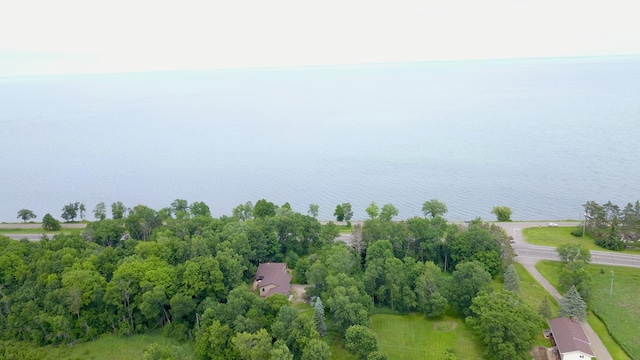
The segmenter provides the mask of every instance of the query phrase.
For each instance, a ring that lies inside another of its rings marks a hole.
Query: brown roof
[[[276,293],[280,293],[286,295],[288,294],[290,287],[290,283],[292,276],[287,272],[287,263],[263,263],[259,265],[256,274],[256,281],[259,281],[259,287],[262,288],[271,284],[275,285],[275,287],[268,290],[266,292],[260,291],[260,296],[269,296]]]
[[[595,356],[590,346],[590,342],[579,322],[575,322],[567,318],[555,318],[548,321],[559,352],[562,354],[577,351],[579,351],[592,356]]]

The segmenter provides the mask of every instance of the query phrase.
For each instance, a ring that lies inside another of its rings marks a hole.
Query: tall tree
[[[269,358],[269,352],[272,347],[272,338],[265,329],[261,329],[256,333],[243,332],[238,334],[231,339],[232,342],[238,351],[242,360],[265,360]]]
[[[509,207],[505,206],[496,206],[492,209],[491,213],[495,215],[496,215],[498,221],[504,222],[508,222],[511,221],[511,217],[512,211]]]
[[[264,199],[262,199],[257,201],[253,209],[253,215],[257,218],[262,218],[271,217],[276,215],[276,206],[275,204]]]
[[[379,217],[381,221],[391,221],[393,217],[398,215],[398,209],[392,204],[384,204],[381,210]]]
[[[350,203],[343,203],[342,206],[343,211],[344,215],[344,220],[348,222],[350,222],[353,216],[353,214],[352,207]]]
[[[180,218],[182,219],[188,217],[189,212],[189,208],[187,200],[181,199],[175,199],[171,204],[171,211],[174,215],[175,213],[176,218]]]
[[[24,221],[22,222],[27,222],[29,220],[33,219],[37,217],[31,210],[27,209],[20,209],[17,214],[17,218],[21,219]]]
[[[551,318],[553,317],[552,311],[548,300],[547,296],[545,296],[539,307],[538,312],[538,313],[542,318],[542,319],[546,321]]]
[[[590,251],[582,245],[568,243],[559,245],[555,250],[563,264],[566,264],[573,261],[583,261],[589,263],[591,259]]]
[[[583,300],[577,290],[575,286],[572,286],[566,294],[559,301],[560,308],[559,311],[559,317],[571,317],[576,319],[581,322],[586,320],[586,316],[587,304]]]
[[[100,221],[105,219],[106,217],[106,206],[104,202],[99,202],[96,206],[93,211],[95,218]]]
[[[504,291],[490,293],[485,291],[480,292],[474,299],[470,308],[471,314],[465,320],[479,336],[487,346],[485,354],[489,359],[504,360],[531,360],[530,352],[541,323],[540,317],[524,302],[514,292]]]
[[[422,207],[422,210],[426,218],[428,216],[434,218],[438,216],[443,216],[448,210],[445,204],[436,199],[430,199],[432,200],[425,201]]]
[[[78,209],[79,215],[82,220],[84,220],[84,214],[86,210],[85,205],[82,203],[80,203]]]
[[[319,209],[319,205],[317,204],[310,204],[309,207],[308,214],[314,218],[316,218],[318,217]]]
[[[232,213],[233,217],[241,221],[245,221],[253,218],[253,215],[254,207],[251,201],[249,201],[244,204],[241,204],[234,208]]]
[[[314,316],[313,318],[316,329],[321,337],[325,336],[326,332],[325,315],[324,308],[320,297],[316,297],[316,302],[314,308]]]
[[[66,222],[73,221],[74,221],[77,216],[78,216],[79,204],[78,202],[74,203],[70,203],[64,206],[62,210],[62,214],[61,216]]]
[[[200,201],[197,201],[192,203],[189,207],[189,209],[190,213],[194,216],[200,216],[207,217],[211,216],[211,214],[209,206],[205,203]]]
[[[344,221],[345,217],[344,209],[343,208],[341,204],[338,204],[335,209],[333,214],[336,218],[336,221]]]
[[[472,262],[465,262],[457,264],[447,287],[447,299],[454,309],[461,312],[466,315],[470,314],[469,306],[470,307],[473,299],[477,296],[480,291],[485,290],[489,290],[491,281],[491,274],[487,272],[482,264],[473,260]]]
[[[350,353],[354,355],[360,360],[366,360],[369,354],[378,350],[378,339],[376,334],[366,326],[358,325],[353,325],[346,330],[345,337],[345,347]]]
[[[112,211],[112,218],[115,219],[123,219],[125,216],[126,212],[126,208],[124,204],[119,201],[117,202],[112,203],[111,207]]]
[[[330,348],[327,343],[321,340],[317,339],[311,339],[306,345],[303,350],[301,360],[329,360],[331,356]]]
[[[520,281],[516,270],[514,264],[510,264],[504,274],[504,286],[506,290],[516,292],[520,292]]]
[[[51,231],[59,230],[61,227],[60,222],[47,213],[43,218],[42,225],[44,229],[44,230]]]
[[[372,221],[378,217],[379,213],[379,208],[376,203],[372,201],[368,207],[366,208],[366,212]]]

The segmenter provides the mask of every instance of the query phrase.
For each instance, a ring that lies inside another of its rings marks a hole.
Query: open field
[[[558,245],[567,243],[583,245],[586,249],[607,252],[626,253],[640,255],[640,249],[626,249],[622,251],[614,251],[605,249],[596,245],[593,237],[587,235],[584,237],[576,237],[570,234],[576,227],[560,227],[536,227],[523,229],[523,234],[527,242],[534,245],[548,246],[557,247]]]
[[[482,354],[484,347],[479,339],[467,326],[462,319],[448,316],[444,316],[435,320],[426,320],[422,314],[399,315],[378,314],[371,316],[371,327],[378,336],[380,349],[387,354],[389,359],[444,359],[448,349],[454,349],[458,359],[484,359]]]
[[[640,269],[627,267],[618,267],[590,264],[589,271],[592,276],[591,309],[587,320],[609,351],[614,359],[627,359],[631,358],[623,351],[626,350],[632,358],[636,359],[640,358],[640,339],[637,334],[640,333],[640,302],[637,301],[640,294]],[[554,287],[559,288],[560,261],[544,261],[538,263],[536,267]],[[614,281],[612,294],[609,298],[611,287],[611,271],[614,271]],[[599,320],[594,314],[598,314]]]
[[[194,345],[190,343],[181,343],[160,334],[150,334],[146,335],[136,335],[125,337],[120,337],[112,335],[104,336],[97,340],[92,342],[82,343],[71,346],[47,347],[45,360],[73,360],[77,359],[88,360],[118,360],[141,359],[146,348],[155,343],[164,347],[171,347],[176,346],[181,358],[188,360],[195,359]]]
[[[40,228],[0,228],[0,235],[9,234],[44,234],[42,233],[49,234],[59,234],[63,233],[68,234],[75,234],[73,233],[81,234],[85,229],[76,229],[64,228],[60,230],[56,231],[45,231],[44,229]]]

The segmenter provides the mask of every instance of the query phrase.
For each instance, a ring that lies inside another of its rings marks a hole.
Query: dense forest
[[[266,200],[238,205],[228,217],[212,218],[206,204],[178,199],[168,207],[157,211],[141,204],[130,209],[119,203],[112,204],[112,218],[107,218],[104,204],[99,204],[94,211],[97,221],[89,223],[82,234],[62,234],[36,242],[16,241],[0,236],[0,356],[7,358],[25,358],[32,349],[25,345],[71,344],[94,339],[106,333],[124,336],[161,330],[166,336],[194,342],[198,359],[329,359],[329,346],[321,338],[329,331],[337,332],[344,340],[345,348],[361,359],[384,359],[368,326],[368,317],[373,309],[384,308],[397,313],[421,312],[427,317],[438,317],[448,310],[465,317],[479,335],[485,335],[484,321],[496,322],[496,312],[503,327],[518,326],[517,339],[504,338],[498,342],[495,333],[486,349],[491,359],[526,359],[534,336],[542,320],[536,313],[522,303],[513,292],[491,290],[492,277],[505,272],[514,259],[508,236],[498,226],[477,220],[461,225],[447,223],[438,212],[429,217],[396,221],[371,210],[370,219],[352,226],[352,244],[334,241],[340,235],[339,227],[331,222],[322,225],[314,216],[294,212],[288,204],[278,206]],[[266,262],[285,262],[292,271],[294,283],[306,284],[315,310],[313,315],[297,311],[283,294],[262,298],[251,287],[258,265]],[[521,312],[500,311],[500,303],[506,308],[525,307]]]

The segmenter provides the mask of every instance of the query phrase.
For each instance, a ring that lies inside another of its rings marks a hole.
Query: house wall
[[[582,352],[578,351],[574,352],[570,352],[562,354],[562,360],[591,360],[591,356]]]

